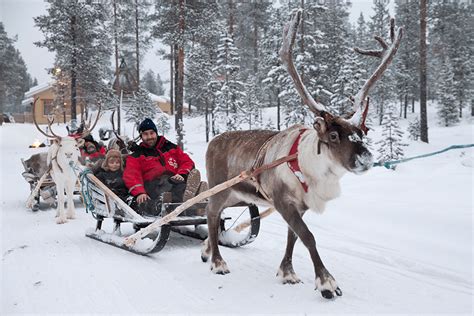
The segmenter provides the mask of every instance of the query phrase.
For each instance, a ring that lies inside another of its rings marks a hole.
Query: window
[[[44,107],[42,108],[44,109],[43,112],[44,115],[49,115],[53,114],[54,107],[53,106],[53,100],[51,99],[44,99],[43,102]]]

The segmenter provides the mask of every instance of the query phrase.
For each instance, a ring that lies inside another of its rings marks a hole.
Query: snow
[[[343,296],[331,301],[324,300],[315,289],[315,278],[309,254],[300,241],[296,243],[293,261],[295,270],[303,283],[283,286],[275,276],[284,253],[287,227],[277,212],[262,220],[260,234],[253,243],[239,248],[219,248],[232,273],[224,276],[211,274],[209,263],[202,263],[200,257],[201,241],[173,233],[163,250],[147,257],[134,254],[86,237],[85,232],[96,226],[93,218],[76,198],[77,219],[58,226],[54,219],[55,211],[44,204],[36,214],[24,207],[30,188],[21,176],[23,169],[19,158],[27,158],[48,148],[32,149],[27,146],[35,139],[42,138],[32,124],[5,124],[0,127],[1,146],[1,226],[2,250],[0,315],[33,313],[90,314],[156,314],[160,313],[281,314],[382,314],[386,313],[409,314],[472,314],[473,290],[472,278],[473,186],[473,149],[452,150],[435,156],[399,164],[395,171],[375,167],[364,175],[347,174],[341,179],[342,196],[328,204],[323,216],[309,211],[304,218],[315,237],[322,260],[341,288]],[[455,127],[438,127],[434,117],[430,116],[429,144],[410,141],[405,153],[409,157],[440,150],[454,144],[474,143],[473,123],[466,118]],[[186,139],[185,146],[205,178],[204,156],[206,147],[204,139],[205,126],[202,117],[185,118]],[[368,135],[376,140],[382,130],[376,126]],[[122,226],[122,232],[131,233],[133,228],[128,224]],[[58,133],[65,134],[65,126],[54,126]],[[112,223],[104,222],[103,228],[111,232]],[[274,118],[274,109],[268,109],[265,114]],[[100,124],[106,124],[108,115],[104,115]],[[430,114],[436,113],[435,106],[430,106]],[[400,122],[405,129],[407,120]]]

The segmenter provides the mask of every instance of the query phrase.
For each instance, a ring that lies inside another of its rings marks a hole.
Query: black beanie
[[[155,131],[155,133],[157,133],[157,129],[155,124],[154,123],[150,118],[147,118],[143,121],[142,121],[138,128],[139,133],[141,133],[147,130],[151,130],[150,129]]]

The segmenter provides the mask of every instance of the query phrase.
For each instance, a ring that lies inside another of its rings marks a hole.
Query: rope
[[[382,166],[388,169],[390,169],[392,165],[394,165],[406,162],[412,160],[436,155],[453,149],[460,149],[465,148],[474,147],[474,144],[466,144],[464,145],[453,145],[442,150],[426,154],[416,156],[408,158],[403,159],[384,162],[378,162],[374,163],[373,167],[380,167]]]
[[[92,201],[90,185],[90,182],[87,177],[88,174],[92,174],[91,170],[87,168],[83,170],[76,166],[71,162],[70,165],[77,177],[79,178],[81,187],[81,195],[85,206],[86,212],[91,211],[92,214],[95,218],[95,207]],[[80,171],[78,176],[77,171]]]

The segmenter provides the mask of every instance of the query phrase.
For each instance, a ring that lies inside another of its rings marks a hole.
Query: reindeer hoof
[[[208,239],[205,239],[202,244],[201,251],[201,259],[203,262],[207,262],[210,256],[210,248]]]
[[[57,217],[56,222],[58,224],[63,224],[67,222],[67,219],[62,217]]]
[[[281,279],[282,284],[295,284],[302,283],[302,281],[297,277],[296,273],[292,272],[284,271],[282,269],[278,269],[280,270],[277,273],[277,277]]]
[[[76,217],[74,213],[71,213],[67,214],[67,219],[75,219]]]
[[[335,297],[335,293],[338,296],[342,296],[342,292],[339,287],[334,291],[336,292],[333,292],[329,290],[325,290],[321,291],[321,294],[324,298],[329,299],[333,299]]]
[[[230,271],[227,266],[227,265],[224,261],[220,261],[217,265],[217,263],[212,263],[211,267],[211,271],[216,274],[224,275],[230,273]]]
[[[342,296],[342,292],[340,288],[338,286],[336,281],[335,280],[329,272],[325,271],[327,272],[322,273],[322,277],[317,277],[316,280],[316,289],[321,291],[321,295],[325,298],[327,299],[331,299],[335,297],[336,295],[338,296]]]

